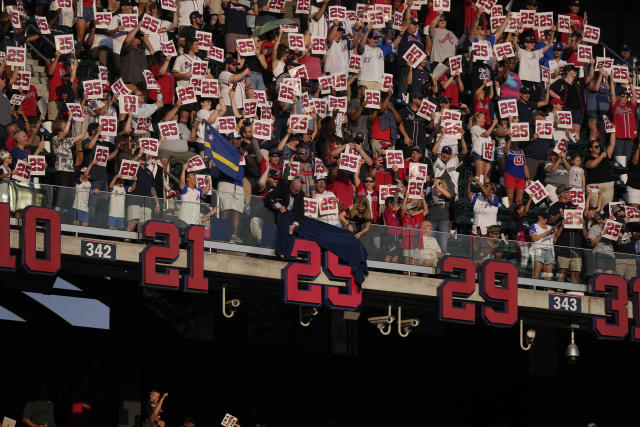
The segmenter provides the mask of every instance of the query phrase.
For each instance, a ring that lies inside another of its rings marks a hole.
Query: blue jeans
[[[250,74],[251,84],[251,88],[255,90],[266,90],[266,87],[264,82],[263,77],[261,72],[251,71]]]
[[[109,200],[108,185],[106,180],[96,180],[91,182],[95,189],[100,191],[98,194],[90,193],[88,205],[89,205],[89,226],[92,226],[104,228],[107,226],[107,220],[109,208]]]
[[[434,236],[438,241],[438,243],[441,249],[441,254],[446,254],[447,248],[448,234],[450,230],[449,225],[449,220],[441,220],[439,221],[431,221],[432,227],[434,232],[438,232]]]

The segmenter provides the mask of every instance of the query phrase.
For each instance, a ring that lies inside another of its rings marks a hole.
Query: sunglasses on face
[[[590,147],[592,148],[591,149],[601,148],[600,147],[599,145],[594,145]]]
[[[299,155],[307,155],[310,153],[307,151],[303,151],[305,152],[298,152]]]
[[[371,180],[368,179],[364,181],[367,183],[372,183],[375,181]]]

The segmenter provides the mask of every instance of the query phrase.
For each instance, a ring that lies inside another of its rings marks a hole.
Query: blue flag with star
[[[219,170],[226,175],[235,179],[239,171],[239,165],[241,156],[237,149],[209,123],[205,121],[204,150],[206,156],[212,158]]]

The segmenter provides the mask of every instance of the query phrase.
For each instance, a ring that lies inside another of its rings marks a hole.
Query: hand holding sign
[[[528,186],[525,191],[529,194],[534,203],[537,204],[541,201],[548,197],[548,193],[544,187],[539,181],[535,181]]]
[[[128,160],[122,160],[121,166],[119,172],[119,173],[123,179],[132,180],[136,177],[139,165],[138,161]]]

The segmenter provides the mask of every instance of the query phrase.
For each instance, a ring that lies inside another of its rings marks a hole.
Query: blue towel
[[[288,211],[284,213],[276,212],[276,222],[278,229],[278,237],[275,250],[278,255],[290,257],[296,239],[315,241],[320,247],[333,253],[351,266],[356,285],[361,286],[368,274],[367,258],[368,254],[362,243],[351,233],[341,228],[307,217],[303,218],[293,235],[289,235],[289,228],[294,220],[293,214]]]

